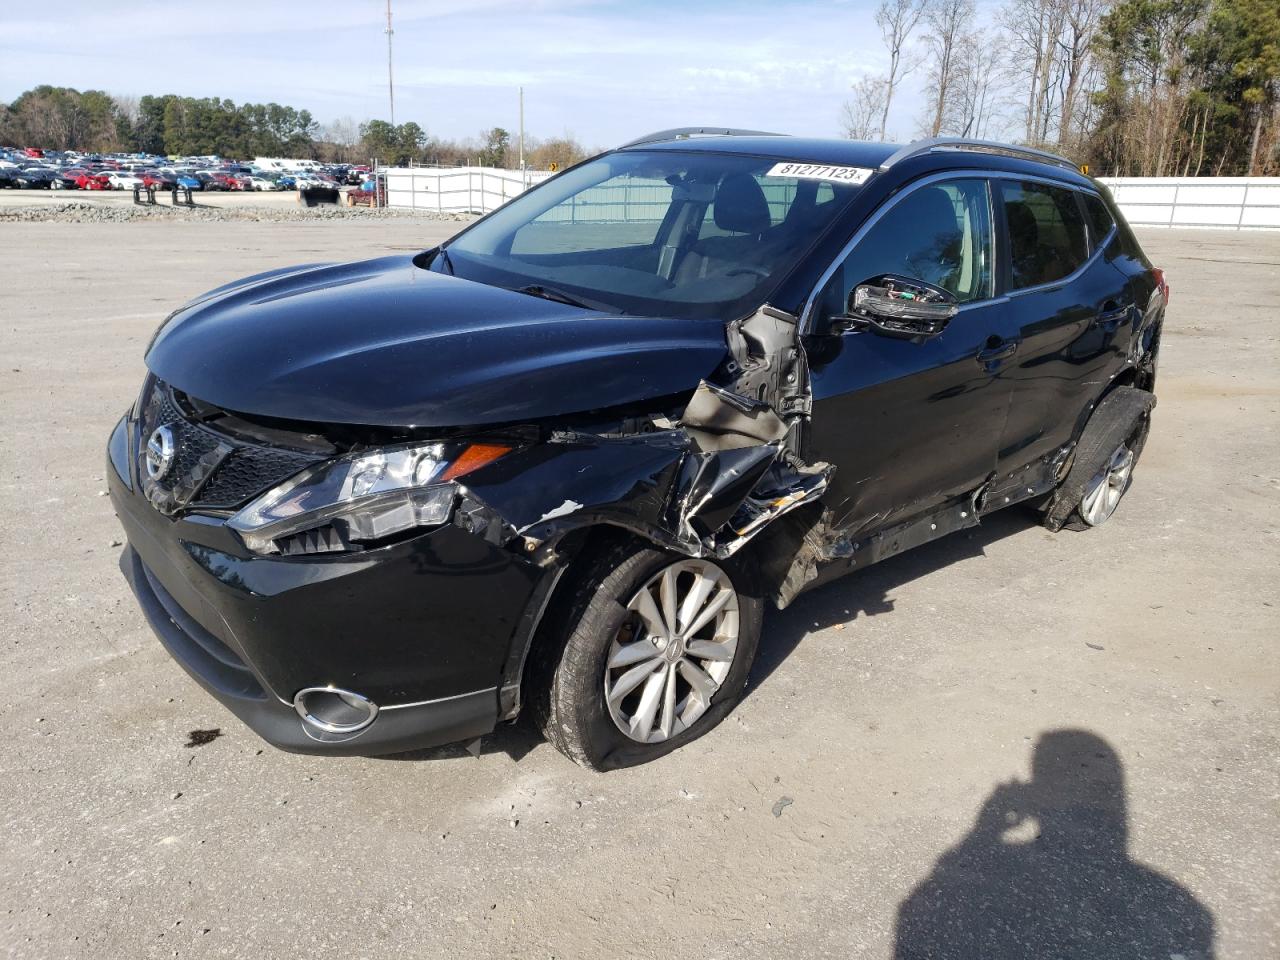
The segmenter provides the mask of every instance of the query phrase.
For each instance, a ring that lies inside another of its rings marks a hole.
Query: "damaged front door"
[[[1009,335],[1007,304],[995,296],[992,218],[987,180],[969,178],[924,182],[880,210],[822,288],[811,307],[809,349],[814,404],[809,449],[813,457],[831,462],[837,469],[825,498],[835,526],[856,537],[930,509],[979,488],[993,473],[1010,391],[1001,374],[1016,352],[1017,340]],[[853,288],[883,274],[903,275],[942,288],[956,298],[960,309],[940,335],[913,340],[882,336],[872,331],[843,329],[840,323]]]

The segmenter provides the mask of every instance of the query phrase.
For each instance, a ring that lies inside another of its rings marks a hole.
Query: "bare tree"
[[[351,116],[345,116],[334,120],[322,129],[322,138],[345,148],[353,147],[360,141],[359,126]]]
[[[974,19],[975,9],[973,0],[931,0],[925,11],[924,17],[927,29],[924,41],[928,55],[929,69],[928,94],[930,98],[927,122],[923,125],[928,136],[938,136],[943,126],[948,110],[956,92],[958,45],[962,38],[964,27]]]
[[[903,53],[923,15],[929,0],[881,0],[875,18],[890,56],[889,70],[884,82],[884,97],[880,120],[879,135],[881,140],[885,140],[889,113],[895,89],[902,79],[912,71],[917,64],[910,59],[904,64]]]
[[[1005,61],[1008,40],[1003,34],[986,32],[966,32],[957,38],[953,55],[953,72],[945,111],[939,132],[953,135],[989,138],[1005,134],[1001,113],[1008,104],[1009,77]]]
[[[132,95],[112,95],[117,113],[131,124],[135,123],[140,115],[139,97]]]
[[[1024,113],[1024,140],[1029,143],[1046,142],[1048,129],[1052,122],[1053,86],[1054,69],[1057,62],[1057,40],[1065,19],[1064,0],[1007,0],[1000,12],[1000,19],[1011,40],[1010,49],[1011,61],[1021,84],[1025,84],[1026,98]]]
[[[886,81],[880,77],[864,77],[853,86],[852,97],[843,104],[841,115],[841,127],[845,137],[856,140],[871,140],[876,138],[883,112],[886,92]]]
[[[1107,5],[1107,0],[1063,0],[1065,6],[1064,27],[1056,42],[1062,66],[1061,106],[1059,111],[1058,142],[1059,147],[1073,146],[1080,141],[1075,127],[1077,111],[1081,108],[1087,88],[1084,84],[1092,62],[1091,49],[1100,18]]]

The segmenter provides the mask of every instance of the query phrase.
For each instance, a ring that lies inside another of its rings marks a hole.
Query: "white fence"
[[[1148,226],[1242,229],[1280,229],[1280,177],[1208,177],[1202,178],[1099,178],[1112,192],[1126,219],[1131,225]]]
[[[1109,187],[1129,223],[1140,226],[1195,227],[1238,229],[1280,229],[1280,178],[1264,177],[1242,178],[1099,178]],[[487,213],[552,175],[548,172],[479,167],[450,168],[387,168],[387,205],[393,207],[451,212]],[[636,219],[642,206],[653,206],[655,218],[660,219],[670,200],[670,187],[663,183],[636,183],[630,186],[588,190],[556,215],[555,219],[589,220]],[[769,201],[785,204],[790,198],[769,196]]]
[[[552,176],[549,172],[512,170],[484,167],[458,167],[454,168],[385,168],[388,206],[409,209],[433,210],[440,212],[485,213],[492,211],[531,186]]]

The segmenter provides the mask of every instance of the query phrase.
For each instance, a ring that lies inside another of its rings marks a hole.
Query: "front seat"
[[[963,234],[952,198],[941,187],[931,186],[915,191],[903,200],[896,217],[897,221],[913,231],[913,237],[904,240],[902,248],[908,251],[905,258],[907,275],[943,288],[957,294],[963,262]]]
[[[754,177],[744,172],[725,175],[717,188],[713,202],[713,221],[716,227],[730,234],[706,237],[695,242],[682,260],[676,279],[677,283],[723,275],[738,267],[762,263],[765,245],[764,235],[772,223],[769,207],[762,189]]]

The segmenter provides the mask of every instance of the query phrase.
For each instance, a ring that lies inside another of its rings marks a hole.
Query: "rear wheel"
[[[657,758],[710,731],[742,696],[759,638],[762,606],[742,565],[686,557],[632,544],[607,550],[587,560],[535,664],[534,712],[547,739],[572,760],[595,770],[641,764]]]

